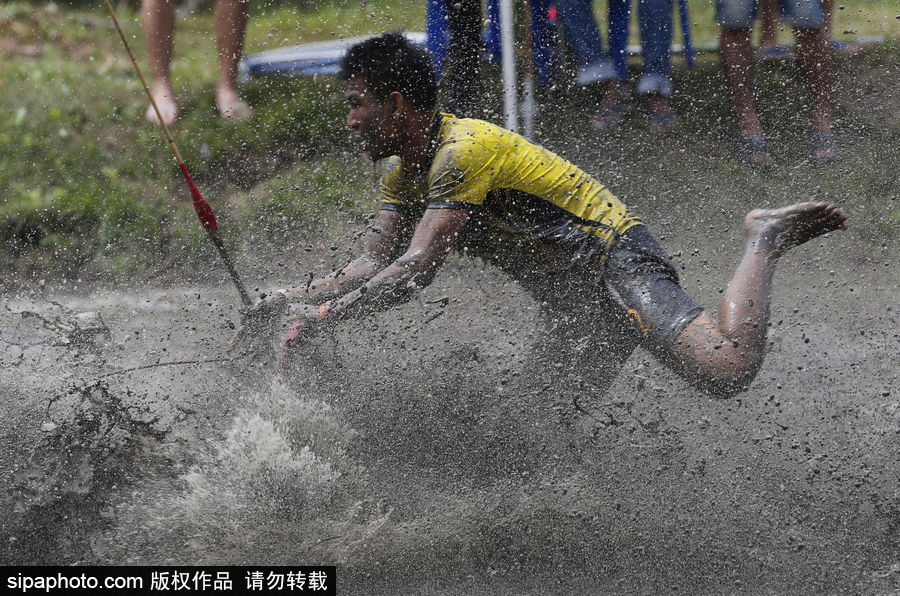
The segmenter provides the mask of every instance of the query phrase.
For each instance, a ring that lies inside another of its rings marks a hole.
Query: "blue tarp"
[[[272,75],[295,76],[332,75],[337,73],[339,61],[349,47],[367,38],[365,37],[353,37],[280,48],[244,57],[239,66],[240,77],[245,78],[249,76],[259,77]],[[408,38],[421,45],[426,46],[426,36],[422,33],[405,33]]]

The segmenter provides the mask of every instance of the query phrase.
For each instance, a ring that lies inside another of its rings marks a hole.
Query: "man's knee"
[[[695,379],[689,379],[689,382],[706,391],[715,397],[725,399],[732,397],[747,390],[755,377],[757,370],[743,370],[737,371],[729,370],[723,373],[710,375],[707,371],[699,371]]]
[[[720,332],[713,321],[705,313],[701,313],[680,335],[666,361],[675,371],[692,384],[705,390],[718,397],[730,397],[745,390],[753,380],[761,367],[764,355],[762,348],[755,348],[749,344],[742,344],[726,337]]]

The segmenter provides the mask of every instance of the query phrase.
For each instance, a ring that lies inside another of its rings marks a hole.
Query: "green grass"
[[[26,278],[73,270],[78,275],[161,275],[173,267],[185,267],[206,244],[161,128],[143,120],[147,99],[102,1],[66,6],[10,2],[0,6],[0,40],[5,53],[0,88],[0,243],[0,266],[6,274]],[[346,213],[358,215],[372,210],[372,167],[360,159],[345,127],[340,85],[330,78],[251,80],[242,90],[256,112],[248,121],[233,122],[217,117],[214,104],[216,65],[210,5],[178,21],[172,74],[182,115],[171,129],[185,160],[223,224],[229,244],[242,247],[253,241],[282,242],[298,222],[321,229],[324,241],[338,234],[320,221],[346,222]],[[249,54],[284,45],[372,33],[395,28],[423,31],[425,3],[411,0],[375,1],[254,3],[244,51]],[[694,152],[698,139],[712,131],[720,137],[721,160],[709,165],[729,188],[740,189],[745,171],[731,161],[726,138],[734,120],[714,56],[709,55],[692,72],[675,60],[676,104],[686,124],[671,142]],[[872,143],[872,154],[892,150],[899,134],[888,97],[896,90],[897,44],[892,42],[870,50],[862,62],[838,61],[836,78],[849,84],[861,102],[876,97],[884,117],[841,107],[839,125],[845,132],[862,131]],[[776,106],[763,112],[766,126],[779,131],[775,139],[780,159],[795,159],[804,134],[804,109],[783,101],[791,93],[804,94],[795,66],[769,67],[757,78],[762,102]],[[582,123],[598,98],[583,89],[551,98],[546,90],[541,93],[574,118],[539,121],[541,139],[580,161],[590,163],[596,156],[578,149],[584,141],[589,148],[592,132]],[[838,12],[835,30],[900,39],[899,4],[856,0]],[[887,202],[896,190],[882,182],[893,175],[876,159],[828,182],[837,189],[848,181]],[[665,147],[651,146],[644,129],[629,127],[603,142],[612,155],[648,154],[666,162]],[[714,45],[717,29],[712,22],[712,2],[691,3],[697,46]],[[119,18],[144,70],[147,66],[135,0],[120,10]],[[667,189],[635,183],[639,162],[620,184],[623,195],[663,194]],[[877,227],[889,235],[896,228],[897,214]],[[488,104],[498,111],[497,85],[489,85]]]
[[[131,272],[164,265],[183,246],[195,246],[202,233],[195,224],[162,129],[142,120],[147,98],[103,4],[84,11],[66,12],[53,7],[11,3],[0,8],[0,33],[14,42],[4,63],[4,75],[0,83],[0,103],[7,107],[0,122],[0,191],[0,260],[9,272],[38,275],[48,268],[65,270],[92,265],[99,271]],[[212,95],[215,76],[210,14],[204,13],[178,23],[173,74],[184,116],[172,128],[183,156],[197,180],[215,179],[216,173],[228,170],[236,158],[269,154],[275,147],[292,154],[333,145],[336,130],[340,131],[344,116],[329,81],[269,80],[250,83],[244,93],[257,109],[257,116],[246,122],[235,123],[216,117]],[[144,55],[137,15],[126,10],[119,17],[137,55]],[[277,17],[259,16],[252,28],[260,38],[268,19],[283,20],[288,9],[279,9]],[[250,170],[242,184],[249,185],[270,172],[264,165]],[[338,131],[339,146],[350,138]]]

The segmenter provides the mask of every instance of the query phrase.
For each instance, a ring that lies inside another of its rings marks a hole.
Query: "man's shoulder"
[[[382,177],[382,181],[393,179],[404,176],[404,162],[397,156],[392,156],[385,159],[384,162]]]
[[[444,123],[442,129],[441,140],[443,143],[461,141],[473,141],[492,137],[501,138],[505,136],[515,134],[501,127],[486,121],[472,118],[457,118],[451,115],[444,115]]]
[[[433,166],[437,168],[479,166],[490,160],[496,155],[508,153],[511,146],[520,144],[525,139],[499,126],[482,120],[472,119],[458,119],[451,116],[445,120],[437,145]]]

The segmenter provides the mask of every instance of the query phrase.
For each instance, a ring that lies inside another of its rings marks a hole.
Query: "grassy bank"
[[[10,3],[0,6],[0,50],[3,56],[0,127],[0,265],[7,276],[33,280],[49,274],[92,277],[165,276],[171,272],[203,271],[212,257],[160,128],[144,121],[145,94],[102,2],[66,5]],[[714,55],[704,55],[694,71],[675,59],[676,104],[684,126],[662,142],[652,137],[639,116],[609,135],[596,135],[585,122],[600,97],[592,90],[540,90],[545,110],[537,125],[539,139],[579,163],[658,220],[674,222],[711,202],[739,212],[747,204],[807,196],[828,196],[874,214],[867,238],[874,243],[889,243],[897,232],[896,148],[900,139],[898,117],[899,7],[887,2],[847,1],[835,26],[842,37],[884,35],[888,42],[870,47],[862,57],[836,60],[838,130],[845,140],[847,159],[833,168],[816,168],[805,162],[807,105],[801,79],[794,64],[763,66],[757,75],[760,106],[780,165],[768,173],[753,172],[731,158],[730,142],[734,118]],[[250,80],[242,90],[256,114],[242,123],[217,117],[213,97],[216,65],[211,7],[203,6],[181,17],[176,34],[173,76],[182,115],[172,129],[185,160],[219,217],[227,242],[236,249],[239,262],[261,249],[281,244],[299,251],[312,242],[329,244],[345,237],[344,224],[358,222],[372,207],[373,167],[360,158],[346,130],[340,89],[332,78]],[[290,2],[254,4],[245,49],[248,54],[285,45],[399,28],[423,30],[423,2],[381,0],[368,2]],[[117,3],[123,27],[146,70],[137,3]],[[714,45],[716,32],[710,2],[692,3],[697,45]],[[499,121],[497,85],[490,84],[488,117]],[[678,206],[649,198],[678,196]],[[490,68],[487,76],[496,83],[498,74]]]
[[[204,242],[161,128],[142,119],[148,101],[102,1],[72,9],[13,2],[0,7],[0,34],[4,57],[3,76],[0,80],[0,103],[6,107],[0,123],[0,260],[8,274],[25,277],[45,275],[48,271],[127,274],[165,269]],[[298,159],[347,152],[351,138],[343,130],[343,111],[332,80],[271,79],[247,83],[243,93],[256,110],[254,118],[238,123],[217,117],[213,95],[216,67],[212,15],[206,10],[179,19],[172,72],[183,117],[171,128],[185,161],[222,220],[244,220],[270,201],[268,197],[250,206],[241,194]],[[273,13],[257,12],[247,39],[247,52],[259,51],[271,43],[274,24],[305,23],[310,27],[294,38],[324,38],[307,15],[296,15],[293,7],[279,7]],[[325,183],[326,176],[313,175],[305,182],[305,205],[330,204],[347,199],[344,190]],[[145,56],[139,18],[133,6],[119,4],[120,21],[138,57]],[[327,159],[310,170],[334,169],[333,159]],[[229,229],[229,239],[239,241],[241,234]],[[336,13],[335,9],[315,15],[317,19]]]

